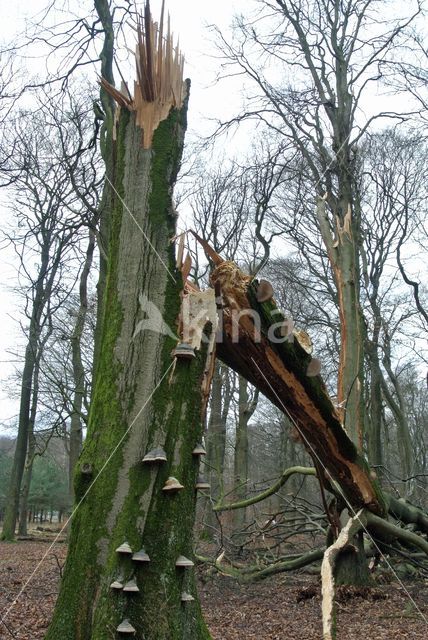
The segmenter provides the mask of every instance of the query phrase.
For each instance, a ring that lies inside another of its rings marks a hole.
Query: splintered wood
[[[162,5],[160,23],[153,22],[150,10],[149,2],[146,2],[144,16],[139,16],[137,26],[137,43],[135,52],[136,70],[137,79],[134,83],[134,94],[132,98],[126,85],[120,91],[105,80],[101,79],[102,86],[114,99],[118,105],[136,113],[136,123],[143,131],[143,146],[146,150],[151,147],[154,132],[162,120],[166,119],[171,109],[181,107],[185,94],[183,79],[184,58],[179,50],[179,46],[174,47],[170,24],[170,19],[168,15],[166,35],[164,33],[164,1]]]
[[[322,590],[322,608],[323,630],[323,640],[336,640],[335,615],[335,586],[334,571],[337,559],[339,555],[346,547],[352,543],[354,537],[362,528],[366,529],[367,519],[364,510],[360,510],[355,516],[349,519],[347,524],[340,533],[336,541],[330,546],[325,551],[321,568]]]

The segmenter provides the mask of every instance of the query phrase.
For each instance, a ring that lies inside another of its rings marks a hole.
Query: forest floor
[[[258,583],[240,585],[233,579],[220,575],[210,576],[206,570],[201,570],[199,591],[205,616],[214,640],[321,640],[320,584],[317,577],[305,574],[282,574]],[[52,548],[48,541],[21,541],[12,544],[0,543],[0,617],[7,616],[0,626],[0,638],[11,640],[38,640],[44,637],[54,606],[67,550],[65,542],[55,544]],[[399,583],[394,581],[363,592],[344,589],[338,598],[338,640],[394,640],[398,639],[421,640],[427,638],[428,598],[428,581],[406,582],[407,594]]]

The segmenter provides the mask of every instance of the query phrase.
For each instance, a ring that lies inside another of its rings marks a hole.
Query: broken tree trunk
[[[312,358],[309,337],[301,331],[288,332],[286,320],[271,297],[264,301],[258,290],[258,283],[242,273],[234,263],[217,260],[217,265],[211,276],[217,295],[221,291],[223,300],[222,319],[222,332],[217,345],[217,354],[225,363],[247,379],[291,419],[316,466],[324,469],[327,475],[320,480],[331,484],[334,480],[340,488],[341,495],[353,509],[367,508],[375,514],[384,515],[385,507],[383,497],[375,479],[371,477],[368,466],[343,428],[338,414],[332,403],[321,376],[317,375],[318,361]]]
[[[174,246],[169,242],[176,229],[171,194],[181,156],[186,120],[187,85],[179,95],[171,84],[169,94],[162,88],[162,119],[154,121],[155,106],[145,105],[145,92],[129,102],[107,82],[102,83],[122,107],[115,115],[113,173],[107,173],[104,202],[111,217],[106,280],[95,379],[86,440],[75,473],[76,505],[73,516],[68,557],[53,619],[46,640],[103,640],[129,634],[149,640],[206,640],[210,637],[200,611],[191,561],[176,567],[179,555],[191,558],[199,457],[191,454],[202,436],[202,422],[212,370],[212,344],[201,344],[202,330],[210,331],[205,318],[194,333],[185,359],[175,353],[177,327],[184,308],[191,307],[192,292],[183,293],[182,277],[175,265]],[[145,42],[140,31],[138,62],[142,82],[149,82],[153,101],[162,82],[174,75],[170,34],[164,42],[161,28],[158,40],[146,7]],[[148,127],[140,109],[150,114]],[[215,333],[215,305],[212,297],[214,312],[211,324]],[[155,40],[163,53],[153,50]]]

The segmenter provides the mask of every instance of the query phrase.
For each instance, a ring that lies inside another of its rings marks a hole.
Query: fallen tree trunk
[[[222,331],[217,344],[217,354],[220,359],[256,386],[268,399],[291,419],[304,445],[318,467],[323,467],[325,476],[320,481],[330,483],[334,480],[339,486],[343,499],[355,510],[365,508],[382,517],[387,511],[381,491],[366,462],[358,453],[353,443],[345,431],[320,375],[317,375],[318,361],[312,358],[310,339],[304,332],[295,330],[286,334],[287,320],[272,298],[262,301],[258,282],[243,274],[235,264],[215,257],[216,266],[211,276],[219,301]]]

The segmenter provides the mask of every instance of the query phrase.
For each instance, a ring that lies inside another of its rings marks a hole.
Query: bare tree
[[[228,66],[245,74],[257,90],[249,102],[247,111],[222,127],[247,119],[258,119],[276,134],[291,142],[302,159],[305,172],[312,185],[312,207],[317,196],[317,222],[330,262],[335,284],[341,324],[341,345],[338,382],[338,403],[343,406],[344,423],[355,441],[362,447],[364,427],[364,401],[362,392],[364,381],[364,329],[360,299],[361,198],[357,186],[358,145],[373,122],[379,119],[392,118],[401,123],[409,115],[391,110],[376,112],[361,123],[358,113],[371,84],[380,80],[389,73],[389,54],[398,48],[407,30],[421,10],[417,3],[406,15],[392,18],[388,24],[378,25],[376,12],[383,2],[352,0],[345,2],[315,0],[308,2],[260,2],[261,10],[254,20],[237,19],[235,40],[230,44],[218,33],[226,74]],[[272,65],[281,66],[288,79],[272,71]]]
[[[76,123],[82,116],[79,106],[71,100],[68,112],[63,109],[63,118],[67,118],[69,125],[67,136],[53,122],[50,127],[46,121],[47,113],[41,104],[38,112],[29,118],[29,114],[21,113],[16,121],[10,143],[13,148],[13,153],[5,170],[6,174],[13,177],[10,189],[12,198],[11,205],[16,221],[16,229],[5,235],[14,246],[20,261],[20,273],[27,289],[25,308],[28,324],[26,328],[27,340],[22,378],[18,434],[16,450],[2,537],[10,539],[14,534],[22,476],[24,469],[29,433],[36,408],[31,409],[32,397],[37,407],[37,394],[33,394],[34,374],[45,344],[45,334],[51,324],[52,315],[67,298],[74,286],[76,276],[70,267],[74,260],[77,269],[81,238],[79,230],[84,226],[87,219],[87,210],[84,202],[70,179],[70,158],[83,155],[86,150],[82,145],[81,130],[76,137]],[[90,197],[94,189],[94,166],[90,164],[87,169],[86,182],[79,183],[83,193]],[[74,109],[74,118],[69,119]]]

